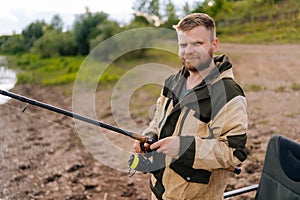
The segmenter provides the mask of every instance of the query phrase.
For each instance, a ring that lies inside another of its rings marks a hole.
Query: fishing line
[[[19,108],[15,106],[11,105],[7,103],[3,104],[0,106],[4,106],[15,110],[21,113],[27,114],[32,116],[38,119],[47,121],[47,122],[58,125],[64,128],[69,129],[73,131],[76,131],[76,128],[73,128],[69,126],[63,124],[49,119],[41,115],[31,112],[27,109],[29,105],[30,104],[25,104],[22,108],[22,109]]]

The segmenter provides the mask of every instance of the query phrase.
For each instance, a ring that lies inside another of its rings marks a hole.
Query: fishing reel
[[[129,159],[128,163],[129,171],[129,175],[130,177],[134,175],[136,171],[137,171],[141,172],[145,174],[152,171],[153,165],[152,161],[148,158],[146,157],[141,154],[132,154]],[[134,170],[132,174],[131,171],[131,170]]]
[[[151,156],[152,158],[154,152],[150,149],[146,149],[144,145],[144,143],[140,143],[141,150],[146,153],[144,154],[139,154],[141,153],[133,154],[131,155],[128,161],[129,172],[129,176],[133,176],[137,170],[138,171],[141,172],[145,174],[149,172],[153,171],[153,161],[151,160]],[[157,134],[153,132],[148,132],[150,133],[146,133],[145,136],[149,137],[153,143],[157,141],[158,139],[158,138]],[[131,170],[134,170],[132,174],[131,171]]]

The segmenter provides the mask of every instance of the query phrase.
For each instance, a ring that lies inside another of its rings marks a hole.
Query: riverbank
[[[28,106],[25,112],[20,112],[24,104],[13,100],[4,105],[0,105],[0,113],[1,119],[0,123],[1,155],[1,179],[0,183],[1,187],[0,194],[0,199],[70,199],[149,199],[149,193],[145,178],[138,174],[130,179],[126,173],[115,170],[105,166],[91,156],[81,142],[76,132],[73,120],[70,118],[32,106]],[[44,102],[52,102],[56,105],[70,110],[71,98],[66,98],[59,90],[30,85],[16,86],[12,91],[19,94],[26,95]]]
[[[116,170],[104,165],[93,157],[84,146],[77,134],[76,128],[73,120],[67,117],[34,107],[29,105],[24,113],[20,111],[25,104],[13,100],[8,103],[0,106],[0,115],[1,163],[0,198],[7,199],[111,199],[121,200],[136,199],[150,199],[150,191],[148,185],[148,175],[138,174],[132,177],[128,177],[127,173]],[[249,153],[249,157],[242,166],[242,174],[231,176],[227,190],[258,183],[268,141],[273,134],[280,134],[299,142],[300,128],[298,124],[300,117],[300,106],[298,101],[300,96],[299,82],[300,68],[299,51],[300,45],[251,45],[221,44],[219,52],[224,52],[231,57],[237,81],[241,84],[245,91],[248,102],[249,125],[247,149]],[[64,91],[58,87],[42,87],[38,85],[19,85],[11,91],[57,106],[70,110],[72,109],[72,98],[64,95]],[[104,98],[96,103],[95,107],[109,109],[111,105],[110,98]],[[107,114],[100,119],[110,124],[114,123],[113,115]],[[242,196],[228,199],[253,199],[255,192]],[[147,118],[141,118],[136,121],[141,127],[148,122]],[[143,102],[147,97],[147,93],[137,97],[136,102]],[[122,146],[131,146],[133,141],[129,140],[122,140]],[[121,143],[118,136],[113,135],[109,139]],[[110,150],[102,149],[110,157]],[[99,144],[98,149],[105,148]],[[107,97],[105,93],[100,95]]]

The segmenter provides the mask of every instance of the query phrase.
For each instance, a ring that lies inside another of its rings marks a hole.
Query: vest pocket
[[[180,160],[177,160],[170,164],[170,168],[174,171],[184,179],[188,182],[193,182],[197,183],[208,184],[210,179],[211,173],[210,171],[202,169],[196,169],[189,167],[185,166]]]

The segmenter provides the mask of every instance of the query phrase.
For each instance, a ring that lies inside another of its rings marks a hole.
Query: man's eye
[[[195,42],[194,44],[195,46],[199,46],[203,44],[203,42]]]
[[[186,47],[188,45],[186,44],[180,44],[179,46],[182,48]]]

